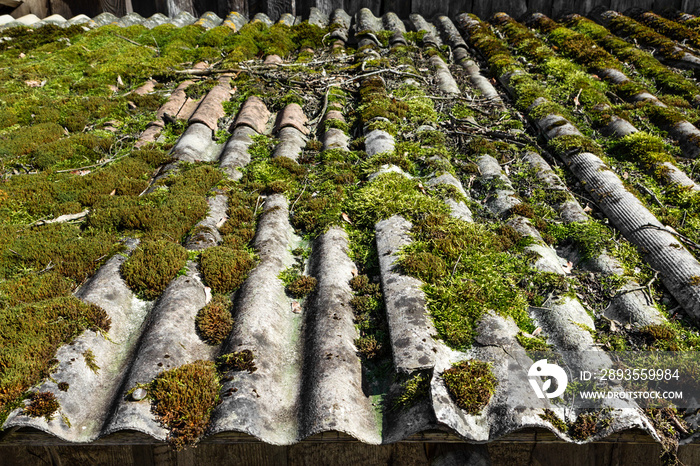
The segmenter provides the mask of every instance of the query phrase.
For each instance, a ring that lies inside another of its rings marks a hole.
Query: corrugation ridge
[[[404,275],[398,271],[398,258],[400,249],[412,242],[409,234],[412,224],[399,215],[376,223],[375,236],[381,274],[381,279],[394,363],[396,370],[400,372],[409,373],[419,370],[430,369],[434,366],[435,352],[437,345],[432,336],[437,332],[427,315],[425,295],[421,288],[422,282],[416,278]]]
[[[627,276],[627,282],[618,289],[616,295],[611,299],[610,306],[606,309],[605,314],[622,322],[628,322],[640,325],[649,325],[663,323],[665,320],[656,307],[647,303],[647,299],[636,279]],[[523,159],[537,170],[536,176],[552,189],[568,192],[568,190],[563,182],[544,159],[534,152],[527,152]],[[618,259],[610,255],[605,251],[601,251],[598,255],[584,262],[583,267],[602,272],[607,275],[624,276],[624,268]],[[567,223],[591,221],[583,208],[575,198],[570,195],[565,202],[553,206]]]
[[[114,411],[101,435],[105,435],[124,430],[134,430],[143,432],[163,441],[168,435],[168,430],[162,426],[151,411],[151,401],[147,398],[136,402],[126,394],[140,384],[148,384],[162,371],[200,360],[211,360],[216,352],[216,348],[205,344],[195,332],[195,318],[198,311],[205,306],[210,296],[206,292],[194,262],[188,261],[188,273],[172,281],[157,301],[150,315],[148,326],[144,332],[124,384],[114,401]]]
[[[341,228],[334,227],[314,241],[309,267],[309,273],[317,278],[317,288],[304,315],[305,362],[303,370],[303,380],[301,417],[304,437],[331,430],[346,433],[366,443],[381,444],[381,427],[377,423],[375,412],[370,399],[364,395],[362,385],[362,365],[353,341],[359,336],[355,327],[353,311],[350,302],[353,295],[349,285],[355,266],[348,256],[348,236]]]
[[[20,409],[11,413],[3,427],[33,427],[65,440],[73,442],[89,442],[97,439],[110,413],[110,409],[125,376],[124,372],[132,359],[140,333],[151,307],[149,303],[139,300],[126,285],[120,274],[120,268],[126,257],[115,253],[75,294],[80,300],[100,306],[111,319],[111,330],[105,335],[88,330],[69,344],[64,345],[56,352],[56,358],[59,362],[58,368],[38,387],[38,391],[54,393],[59,402],[61,413],[72,423],[70,428],[59,415],[48,423],[44,418],[31,418],[20,414]],[[83,352],[89,349],[94,353],[96,362],[100,368],[96,373],[91,371],[84,362]],[[136,247],[138,240],[128,240],[126,244],[128,254]],[[67,392],[57,389],[57,382],[66,382],[70,384]]]
[[[295,235],[289,222],[288,202],[283,195],[278,194],[267,197],[264,212],[259,222],[254,242],[260,261],[250,274],[237,293],[234,302],[234,329],[221,351],[225,353],[247,350],[253,351],[257,372],[234,372],[232,380],[223,383],[223,392],[227,394],[213,412],[210,428],[211,434],[229,431],[245,432],[271,444],[286,445],[296,442],[299,438],[298,411],[299,391],[301,386],[301,344],[298,340],[301,324],[301,317],[291,311],[291,299],[286,296],[283,283],[277,276],[295,261],[290,251],[301,241]]]

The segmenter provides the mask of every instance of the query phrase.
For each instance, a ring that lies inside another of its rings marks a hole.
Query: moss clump
[[[212,299],[205,307],[198,311],[195,321],[196,330],[202,339],[209,344],[213,345],[217,345],[223,342],[230,333],[233,327],[233,318],[230,311],[231,300],[225,295],[215,294]]]
[[[478,415],[481,411],[489,402],[493,394],[498,383],[491,371],[491,364],[484,362],[466,360],[455,365],[451,368],[445,371],[442,375],[449,392],[457,405],[471,415]]]
[[[645,337],[651,344],[658,342],[671,342],[675,341],[679,337],[676,333],[673,328],[667,325],[660,325],[648,325],[643,327],[640,331],[641,335]]]
[[[92,350],[88,349],[82,353],[86,366],[93,372],[97,374],[100,368],[96,362],[96,358]]]
[[[516,338],[520,344],[525,350],[530,351],[546,351],[551,347],[546,343],[546,338],[540,337],[526,336],[523,332],[519,332],[516,336]]]
[[[197,443],[199,439],[204,433],[209,421],[212,411],[219,401],[220,381],[214,363],[209,361],[197,361],[160,373],[151,383],[148,390],[153,401],[152,410],[160,422],[171,430],[169,438],[170,443],[179,448]]]
[[[392,410],[405,409],[414,405],[427,395],[429,391],[430,378],[425,374],[418,373],[412,376],[400,384],[401,390],[399,394],[394,397],[392,404]]]
[[[555,138],[548,141],[548,146],[552,148],[555,152],[568,156],[584,152],[588,152],[603,158],[604,154],[600,146],[589,138],[581,135],[567,135]]]
[[[428,252],[419,252],[408,255],[401,260],[401,266],[406,273],[428,282],[434,282],[444,278],[447,272],[444,260],[440,257]]]
[[[221,372],[232,371],[247,371],[248,373],[252,373],[256,371],[255,358],[253,352],[247,349],[239,351],[225,354],[217,358],[217,364]]]
[[[298,276],[287,285],[286,289],[289,294],[298,299],[303,298],[310,294],[316,288],[317,282],[316,278],[309,276]]]
[[[539,417],[544,420],[551,423],[557,430],[564,433],[568,431],[568,425],[562,420],[550,409],[544,409],[544,413],[540,414],[539,413]]]
[[[11,307],[22,304],[36,302],[56,297],[69,295],[74,287],[75,282],[53,271],[40,274],[30,274],[21,278],[0,283],[0,299],[3,306]]]
[[[366,359],[371,360],[382,356],[385,352],[385,347],[383,343],[379,341],[375,335],[367,335],[357,338],[354,342],[359,354]]]
[[[593,436],[599,431],[598,424],[598,415],[594,413],[588,413],[586,414],[580,414],[574,423],[570,426],[569,433],[570,437],[576,440],[586,440]]]
[[[204,251],[200,256],[200,270],[205,282],[211,287],[214,292],[221,293],[230,293],[238,288],[247,277],[249,272],[255,264],[253,256],[247,251],[238,249],[234,249],[224,246],[215,246]]]
[[[357,275],[350,280],[350,285],[353,290],[358,293],[372,296],[372,295],[381,297],[381,292],[379,284],[371,283],[367,275]]]
[[[31,417],[44,417],[47,422],[52,420],[54,415],[60,408],[59,402],[52,392],[36,392],[31,395],[29,405],[24,408],[23,412]]]
[[[121,265],[121,272],[128,286],[146,299],[151,300],[156,298],[164,291],[168,284],[186,264],[187,258],[187,251],[178,244],[163,240],[143,241],[127,260]]]
[[[59,382],[57,385],[57,386],[59,390],[64,392],[68,391],[69,387],[70,387],[68,383],[66,382]]]
[[[410,218],[417,212],[447,212],[447,206],[438,200],[422,194],[416,180],[412,180],[395,173],[387,173],[379,176],[359,190],[355,196],[348,203],[348,213],[355,224],[361,227],[373,227],[379,221],[395,215],[401,215]]]

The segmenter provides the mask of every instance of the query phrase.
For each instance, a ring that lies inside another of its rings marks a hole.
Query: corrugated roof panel
[[[168,100],[156,113],[135,147],[167,144],[173,160],[155,173],[135,200],[144,205],[196,186],[174,186],[178,174],[202,163],[222,169],[225,177],[208,192],[209,214],[194,221],[189,235],[180,242],[189,250],[187,264],[154,301],[141,300],[127,285],[119,270],[140,241],[123,237],[124,251],[111,257],[74,295],[105,310],[112,323],[109,332],[86,331],[58,350],[55,369],[33,391],[54,393],[61,410],[51,421],[14,409],[3,428],[31,427],[71,442],[90,442],[110,434],[134,430],[163,441],[171,435],[143,391],[160,373],[202,360],[212,362],[224,354],[248,358],[247,370],[221,369],[220,403],[213,407],[206,435],[240,432],[274,445],[288,445],[323,432],[341,432],[370,445],[395,442],[428,430],[451,432],[471,442],[487,442],[522,429],[545,428],[568,441],[588,441],[635,428],[668,442],[641,405],[632,400],[603,400],[587,437],[574,433],[575,421],[589,414],[537,395],[528,382],[535,357],[523,338],[536,339],[573,371],[613,366],[608,335],[630,348],[651,348],[642,335],[647,326],[670,328],[667,309],[675,304],[693,319],[700,303],[693,277],[700,276],[696,255],[662,221],[674,220],[653,203],[676,183],[696,192],[697,174],[681,157],[663,161],[666,171],[648,189],[631,192],[630,182],[647,183],[635,161],[619,161],[594,145],[601,141],[611,147],[642,130],[663,135],[652,118],[622,118],[640,108],[604,103],[619,114],[611,122],[620,132],[601,137],[587,116],[595,110],[585,99],[606,88],[598,75],[590,95],[583,85],[593,79],[579,67],[578,95],[553,106],[566,78],[536,61],[543,52],[555,63],[577,66],[543,42],[530,52],[520,50],[510,27],[528,31],[505,14],[494,19],[503,41],[484,22],[464,14],[455,18],[463,35],[448,16],[439,16],[434,25],[416,13],[403,20],[391,13],[379,18],[366,8],[352,16],[340,9],[328,16],[313,8],[309,20],[337,42],[315,50],[311,61],[292,52],[272,60],[287,45],[258,43],[248,60],[219,73],[218,64],[183,64],[187,80],[172,81],[172,70],[153,78],[167,86]],[[483,241],[505,230],[522,249],[498,251],[514,263],[528,258],[529,276],[567,284],[527,302],[533,284],[511,281],[507,285],[522,294],[522,317],[493,307],[451,325],[468,324],[470,345],[455,345],[438,314],[441,305],[450,312],[468,299],[487,302],[495,277],[466,278],[459,266],[465,251],[452,251],[453,262],[421,249],[436,244],[449,251],[449,222],[457,228],[482,228]],[[198,334],[195,317],[213,298],[197,252],[226,243],[227,229],[237,228],[236,195],[256,198],[251,231],[256,263],[239,289],[226,295],[232,304],[233,329],[221,345],[209,345]],[[661,308],[646,298],[652,291],[610,251],[585,252],[570,239],[553,241],[551,225],[574,228],[597,223],[617,242],[625,242],[602,225],[608,222],[640,250],[666,288],[657,291],[666,301]],[[210,11],[197,19],[184,12],[172,19],[159,14],[146,19],[136,13],[67,19],[54,15],[41,23],[158,27],[166,23],[231,28],[224,50],[249,31],[246,18],[235,12],[222,19]],[[497,382],[479,409],[466,408],[451,389],[451,373],[470,364],[487,368]],[[629,100],[650,100],[658,107],[678,112],[690,126],[695,110],[660,92],[658,98],[637,84]],[[601,295],[595,309],[585,292],[585,279],[614,282],[614,295]],[[574,136],[583,145],[592,136],[598,141],[562,152],[555,144],[538,146],[535,132],[551,142]],[[410,271],[405,258],[418,250],[420,256],[440,279]],[[290,292],[289,272],[316,284],[308,298]],[[303,221],[326,221],[309,215],[310,206],[322,206],[314,213],[334,216],[319,233]],[[666,209],[686,209],[681,223],[694,221],[694,210],[665,197]],[[633,83],[635,78],[610,65],[610,83]],[[154,96],[164,92],[153,82],[127,96]],[[278,22],[294,28],[299,19],[287,13]],[[410,193],[386,193],[386,186],[410,186]],[[498,74],[492,77],[472,51],[476,50]],[[363,194],[370,200],[360,212],[352,201]],[[251,21],[273,26],[271,19],[259,12]],[[359,46],[349,67],[345,45]],[[426,33],[418,45],[405,29]],[[416,204],[395,208],[393,195]],[[357,310],[362,302],[375,311],[369,318]],[[672,332],[697,332],[685,321]],[[527,133],[520,110],[535,122]],[[521,83],[542,86],[531,96]],[[36,25],[40,18],[25,16],[17,21]],[[361,321],[375,318],[371,334]],[[11,28],[15,20],[0,17],[0,24]],[[201,100],[192,89],[207,86]],[[387,198],[372,200],[370,188]],[[553,169],[554,152],[564,164]],[[359,292],[363,279],[372,293]],[[536,186],[551,197],[535,195]],[[106,198],[123,196],[117,189]],[[365,353],[361,344],[375,345]]]

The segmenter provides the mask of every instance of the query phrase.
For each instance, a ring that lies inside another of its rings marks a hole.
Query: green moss
[[[516,338],[520,344],[525,350],[530,351],[546,351],[550,349],[550,345],[546,341],[546,337],[536,337],[528,336],[520,332],[516,336]]]
[[[178,244],[163,240],[152,241],[146,240],[141,243],[121,266],[121,272],[128,286],[146,299],[151,300],[157,298],[185,265],[187,260],[187,251]]]
[[[40,274],[30,274],[20,278],[0,283],[1,302],[3,306],[11,307],[23,304],[37,302],[56,297],[69,295],[75,286],[75,282],[58,273],[53,271]]]
[[[358,351],[359,355],[368,360],[377,359],[381,358],[387,351],[384,343],[378,340],[376,335],[367,335],[355,339],[354,343]]]
[[[169,442],[178,448],[195,444],[204,433],[208,424],[212,411],[219,401],[220,382],[213,362],[207,361],[197,361],[161,373],[151,382],[148,391],[153,402],[152,410],[161,424],[170,429]]]
[[[57,386],[60,391],[67,392],[70,386],[67,382],[59,382],[57,385]]]
[[[0,240],[6,247],[2,254],[2,260],[0,270],[5,277],[31,270],[37,271],[50,270],[72,279],[75,283],[80,283],[94,273],[101,261],[113,253],[116,249],[113,236],[97,231],[82,231],[73,225],[63,224],[50,224],[31,230],[14,230],[11,235],[9,231],[5,232],[8,236]]]
[[[298,299],[303,298],[310,294],[316,287],[317,282],[316,278],[308,276],[298,276],[291,281],[286,287],[287,292],[293,297]]]
[[[620,60],[634,65],[636,71],[646,77],[654,79],[655,84],[665,92],[680,96],[691,101],[698,95],[698,91],[694,84],[679,74],[675,73],[663,65],[649,53],[639,49],[634,45],[610,33],[606,28],[576,14],[569,21],[570,26],[579,32],[586,35],[608,50]]]
[[[100,368],[96,362],[96,358],[92,350],[88,349],[82,353],[86,366],[93,372],[97,374]]]
[[[439,257],[444,263],[445,274],[424,274],[422,278],[429,280],[424,287],[429,309],[439,336],[451,347],[463,349],[471,344],[478,321],[485,313],[494,311],[505,316],[511,316],[522,329],[528,331],[534,330],[527,314],[526,295],[517,285],[522,273],[531,274],[523,259],[517,259],[503,251],[504,245],[502,238],[482,225],[459,222],[443,214],[424,214],[416,223],[412,229],[414,241],[404,252],[402,263],[411,257],[421,258],[426,252]]]
[[[249,272],[255,264],[253,256],[248,252],[244,250],[238,250],[223,246],[215,246],[204,251],[200,257],[200,271],[205,282],[211,287],[214,292],[223,293],[230,293],[238,288],[247,277]]]
[[[570,426],[569,435],[573,439],[581,441],[586,440],[598,433],[599,429],[598,422],[598,415],[595,413],[590,413],[588,414],[580,414],[574,423]]]
[[[568,156],[579,153],[586,152],[592,153],[600,157],[605,156],[600,146],[586,136],[580,135],[567,135],[555,138],[548,141],[548,146],[553,150],[558,153]]]
[[[491,371],[491,365],[485,362],[466,360],[455,365],[451,368],[443,372],[442,376],[450,394],[457,405],[471,415],[479,415],[481,411],[489,402],[493,394],[498,383]]]
[[[427,396],[429,392],[430,382],[430,378],[425,374],[418,373],[408,378],[404,381],[400,383],[401,388],[399,393],[393,398],[392,405],[392,409],[407,409],[414,405]]]
[[[257,368],[254,361],[255,359],[253,352],[248,349],[222,355],[217,360],[218,369],[223,372],[232,371],[246,371],[250,373],[256,372]]]
[[[31,417],[44,417],[48,423],[53,419],[54,415],[60,408],[59,402],[52,392],[36,392],[31,395],[29,405],[24,408],[23,410],[25,414]]]
[[[36,303],[0,308],[0,317],[5,329],[0,335],[0,367],[4,368],[0,383],[0,411],[28,389],[48,375],[56,350],[63,344],[69,342],[87,328],[97,331],[107,332],[110,327],[110,319],[104,310],[92,304],[85,303],[72,296],[48,299]]]
[[[209,344],[214,345],[221,344],[229,335],[233,327],[233,318],[230,311],[231,301],[226,295],[215,294],[210,302],[203,308],[199,310],[195,319],[195,328],[202,339]]]
[[[379,176],[359,190],[348,203],[349,214],[355,224],[364,227],[373,227],[379,221],[395,215],[402,215],[410,218],[417,212],[448,212],[445,204],[421,193],[418,187],[418,182],[395,173],[387,173]]]
[[[558,431],[565,433],[568,431],[568,425],[562,420],[550,409],[545,408],[543,413],[538,415],[540,418],[548,422],[554,426]]]
[[[408,255],[402,258],[401,262],[401,266],[406,273],[428,282],[434,282],[444,278],[447,272],[444,260],[438,256],[427,252],[422,252],[418,251],[413,254]]]

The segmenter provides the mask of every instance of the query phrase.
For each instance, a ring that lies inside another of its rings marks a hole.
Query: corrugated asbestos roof
[[[591,296],[551,289],[545,301],[525,307],[536,331],[573,369],[611,364],[601,334],[631,340],[641,329],[666,325],[669,317],[682,320],[685,331],[693,333],[700,311],[700,268],[690,234],[671,229],[661,193],[676,184],[697,192],[695,99],[680,100],[700,90],[691,72],[680,73],[676,68],[697,69],[700,44],[689,41],[696,18],[679,14],[674,21],[644,13],[637,18],[665,33],[640,32],[607,12],[594,17],[642,47],[654,48],[663,64],[654,76],[610,38],[595,32],[582,17],[568,18],[566,32],[536,15],[532,21],[539,34],[501,13],[488,25],[470,16],[400,19],[391,13],[377,19],[365,8],[352,17],[339,9],[329,19],[314,9],[307,21],[327,29],[334,46],[314,52],[306,79],[297,66],[291,79],[284,69],[296,66],[293,58],[261,57],[219,74],[201,102],[184,94],[192,80],[180,82],[135,147],[155,141],[168,120],[188,120],[188,126],[171,151],[176,162],[212,162],[237,182],[252,159],[248,150],[261,135],[276,136],[271,158],[285,157],[308,165],[309,140],[318,138],[324,150],[364,147],[367,159],[389,153],[374,173],[357,172],[357,184],[402,179],[415,181],[428,198],[444,200],[453,218],[464,224],[507,225],[528,242],[521,253],[533,257],[533,269],[563,278],[579,277],[590,290],[605,280],[618,284],[594,306]],[[62,414],[49,421],[14,409],[4,424],[8,441],[28,427],[71,442],[91,442],[114,433],[138,431],[164,441],[170,433],[157,417],[148,398],[135,400],[132,390],[149,383],[164,370],[242,350],[252,350],[257,370],[233,372],[223,379],[221,402],[215,406],[205,436],[241,432],[271,444],[288,445],[322,432],[338,431],[370,444],[397,442],[420,432],[443,431],[472,442],[487,442],[523,429],[543,428],[568,441],[588,441],[639,428],[658,441],[669,438],[635,401],[605,402],[596,428],[581,438],[555,427],[544,414],[548,409],[564,419],[565,408],[537,398],[525,380],[532,361],[520,339],[524,333],[512,318],[488,311],[473,328],[473,345],[462,352],[447,346],[428,311],[437,298],[434,289],[398,267],[402,250],[416,240],[410,211],[379,220],[370,231],[376,241],[377,267],[390,350],[383,366],[370,369],[356,347],[359,334],[350,282],[361,270],[351,258],[351,239],[343,227],[360,221],[347,215],[309,243],[291,219],[304,191],[289,198],[282,193],[262,195],[254,213],[260,213],[252,245],[258,262],[233,296],[233,329],[222,345],[210,346],[196,333],[195,316],[213,298],[194,258],[155,301],[141,300],[125,282],[119,270],[139,241],[126,238],[124,253],[113,255],[74,293],[80,300],[98,305],[112,318],[109,332],[86,331],[57,351],[55,370],[33,390],[55,394]],[[620,281],[625,266],[611,253],[548,245],[545,229],[523,206],[553,211],[554,223],[569,225],[595,220],[612,228],[615,241],[636,246],[652,270],[656,291],[632,274]],[[238,31],[249,21],[235,12],[223,19],[209,12],[198,19],[184,13],[172,19],[159,14],[146,19],[137,14],[72,18],[0,17],[0,30],[20,25],[146,26],[198,24],[208,29],[223,25]],[[365,122],[363,109],[372,103],[353,96],[371,84],[400,102],[412,95],[392,96],[400,86],[412,86],[431,99],[438,118],[397,134],[393,115],[374,114]],[[233,119],[222,105],[238,92],[231,81],[250,70],[282,80],[310,81],[300,101],[272,114],[264,98],[249,96]],[[489,362],[498,384],[492,397],[477,415],[459,407],[445,385],[443,373],[465,359]],[[681,148],[658,163],[605,156],[605,150],[583,145],[587,137],[613,142],[641,131],[660,134]],[[225,190],[211,193],[208,212],[183,244],[193,252],[220,244],[228,203]],[[291,297],[279,275],[299,261],[297,247],[310,251],[301,271],[317,279],[315,291],[305,300]],[[675,112],[676,119],[600,114],[608,108],[649,99]],[[613,52],[603,61],[590,61],[564,43],[573,36]],[[415,374],[427,389],[415,404],[396,409],[392,403]],[[426,134],[464,155],[448,161],[449,151],[411,159]],[[524,109],[513,102],[525,98],[521,77],[532,75],[543,91]],[[522,121],[522,110],[545,141],[538,145],[528,129],[498,127],[500,120]],[[317,90],[332,84],[344,88],[350,97],[338,106]],[[470,144],[474,139],[509,143],[505,158],[498,146],[481,150]],[[405,52],[405,31],[422,31],[417,50]],[[533,197],[534,185],[561,194],[557,201]],[[692,209],[678,209],[684,220],[673,225],[678,230],[696,220]],[[566,92],[555,89],[573,72],[583,76]],[[221,145],[213,137],[225,121],[231,136]],[[89,349],[100,369],[96,371],[80,361]],[[287,14],[279,21],[290,26],[302,21]],[[573,135],[577,148],[555,143]],[[355,118],[357,131],[346,131],[348,118]],[[654,171],[650,187],[641,174]],[[261,13],[252,20],[273,24]],[[70,384],[68,391],[58,390],[59,381]],[[682,84],[662,87],[673,78]],[[662,53],[675,46],[673,58]],[[213,69],[202,64],[201,76]],[[597,131],[577,127],[581,121]],[[538,47],[524,47],[525,39]]]

